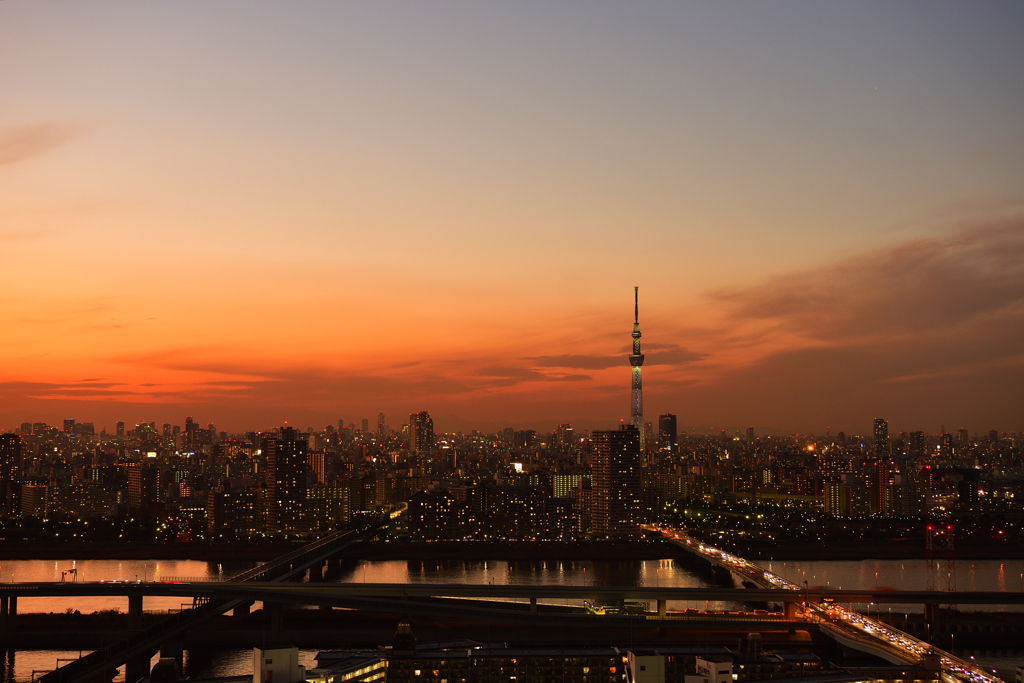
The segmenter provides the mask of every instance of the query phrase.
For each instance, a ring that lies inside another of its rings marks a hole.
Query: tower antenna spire
[[[641,334],[638,319],[638,287],[634,287],[635,301],[635,320],[632,335],[632,352],[629,356],[632,377],[631,396],[631,422],[642,434],[644,429],[643,416],[642,385],[642,367],[644,356],[641,351]],[[641,448],[646,447],[641,436]]]

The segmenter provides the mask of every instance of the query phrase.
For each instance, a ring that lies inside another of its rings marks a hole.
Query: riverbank
[[[147,560],[151,559],[172,560],[195,560],[213,562],[238,561],[267,561],[287,553],[298,545],[290,542],[246,541],[226,543],[189,543],[153,541],[145,542],[58,542],[3,540],[0,544],[0,560]]]
[[[509,541],[505,542],[443,541],[364,542],[344,554],[346,558],[363,560],[468,561],[493,560],[516,561],[551,560],[652,560],[680,557],[684,551],[660,539],[653,538],[634,541]],[[296,548],[298,543],[260,540],[223,543],[141,542],[122,543],[108,542],[58,542],[2,540],[0,544],[0,560],[108,560],[112,559],[135,560],[194,560],[212,562],[262,562],[278,557]],[[730,542],[722,548],[752,560],[893,560],[926,559],[922,542],[908,540],[852,541],[791,542],[781,544],[752,542]],[[1008,543],[972,543],[957,541],[956,560],[1024,559],[1024,544]],[[707,542],[718,544],[718,539]]]
[[[730,543],[724,549],[751,560],[783,560],[804,561],[811,560],[850,561],[873,560],[925,560],[926,556],[923,540],[914,540],[895,539],[891,540],[864,540],[768,543],[742,541]],[[955,554],[956,560],[999,560],[1024,559],[1024,544],[1008,542],[970,542],[957,539]]]
[[[516,541],[494,542],[464,541],[410,542],[385,542],[363,543],[345,553],[344,557],[363,560],[425,560],[446,561],[450,560],[495,561],[653,560],[676,557],[685,552],[660,539],[632,541]]]

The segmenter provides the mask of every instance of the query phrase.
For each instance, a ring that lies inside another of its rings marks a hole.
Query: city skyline
[[[628,288],[645,288],[646,415],[677,414],[680,430],[870,433],[873,418],[883,414],[897,430],[1021,430],[1024,320],[1024,97],[1014,65],[1024,60],[1021,5],[903,4],[650,6],[642,11],[613,5],[389,10],[316,4],[291,9],[263,3],[159,6],[101,3],[85,8],[4,2],[0,11],[0,181],[0,244],[7,258],[0,274],[0,426],[73,417],[113,430],[115,422],[180,422],[186,414],[233,431],[290,423],[301,428],[332,423],[340,416],[429,412],[442,430],[564,423],[601,429],[629,417]]]

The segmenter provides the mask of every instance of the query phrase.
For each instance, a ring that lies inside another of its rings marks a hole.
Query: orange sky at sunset
[[[112,429],[116,420],[182,423],[186,414],[230,431],[293,423],[303,427],[385,414],[394,428],[412,411],[430,410],[440,429],[606,425],[627,416],[633,287],[639,285],[646,419],[672,411],[686,430],[866,431],[871,418],[885,415],[894,430],[1024,429],[1024,102],[1021,4],[903,3],[651,5],[587,4],[497,6],[215,3],[68,5],[0,2],[0,427],[72,417]]]

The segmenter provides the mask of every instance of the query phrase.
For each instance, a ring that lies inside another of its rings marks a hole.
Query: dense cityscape
[[[357,516],[408,502],[409,540],[567,540],[640,536],[640,524],[669,520],[696,531],[740,533],[749,540],[795,541],[829,536],[841,528],[847,541],[858,534],[922,538],[927,515],[955,523],[957,536],[1019,541],[1024,502],[1024,459],[1019,432],[889,433],[887,421],[877,418],[873,434],[758,436],[753,432],[707,435],[678,433],[676,415],[666,414],[638,429],[577,432],[567,423],[546,434],[507,428],[496,434],[436,434],[428,411],[414,414],[396,431],[380,413],[371,430],[370,419],[302,431],[289,427],[231,435],[186,417],[183,425],[144,423],[97,434],[92,424],[65,420],[62,428],[26,423],[0,437],[4,527],[8,534],[97,538],[110,535],[192,542],[297,535],[343,528]],[[607,487],[615,485],[628,497],[621,511],[609,509]],[[795,514],[814,523],[789,524]]]
[[[348,2],[37,2],[0,3],[0,683],[1024,683],[1024,87],[1024,2],[1007,1],[558,3]]]

